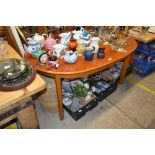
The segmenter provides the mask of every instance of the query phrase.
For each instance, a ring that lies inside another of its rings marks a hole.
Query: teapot
[[[35,34],[33,37],[33,39],[37,41],[41,46],[42,48],[44,45],[44,40],[45,42],[44,35],[45,35],[47,34],[38,35],[40,34],[36,33]]]
[[[77,61],[78,55],[77,51],[73,52],[72,50],[68,51],[67,51],[65,55],[63,57],[64,61],[68,63],[75,63]]]
[[[65,50],[66,46],[61,44],[56,44],[54,45],[53,46],[53,54],[59,58],[60,57],[63,50]]]
[[[45,34],[42,35],[47,37],[47,38],[44,43],[44,50],[47,51],[51,51],[51,53],[54,49],[53,46],[57,44],[58,39],[56,39],[52,38],[52,34],[49,34],[49,36]]]
[[[71,34],[73,33],[69,32],[67,33],[62,33],[58,36],[61,37],[60,44],[65,45],[67,47],[69,41],[71,37]]]
[[[75,51],[77,46],[78,46],[77,40],[73,38],[72,37],[69,41],[68,45],[70,49]]]
[[[39,51],[40,49],[41,51],[41,45],[35,40],[33,39],[35,38],[28,38],[28,45],[27,47],[24,43],[24,47],[25,51],[30,52],[28,53],[32,54],[33,57],[35,54],[35,52]]]

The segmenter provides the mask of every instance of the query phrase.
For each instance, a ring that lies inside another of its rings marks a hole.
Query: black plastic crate
[[[64,105],[63,105],[65,110],[70,114],[72,118],[76,121],[80,119],[82,117],[89,111],[96,107],[98,104],[98,102],[96,98],[94,99],[87,104],[81,108],[74,112],[72,111]]]
[[[97,90],[97,84],[100,83],[104,83],[110,85],[106,88],[103,89],[106,89],[102,91],[101,89],[99,92],[93,92],[93,93],[96,97],[99,102],[103,100],[109,95],[113,93],[117,88],[118,84],[116,80],[110,80],[106,79],[106,80],[102,78],[102,74],[98,73],[96,74],[93,76],[93,75],[88,78],[88,82],[90,86],[91,87],[95,87]]]
[[[118,84],[117,83],[113,83],[115,84],[110,85],[106,90],[100,93],[98,93],[94,92],[94,96],[95,94],[98,102],[99,102],[103,100],[108,96],[112,94],[117,88]]]

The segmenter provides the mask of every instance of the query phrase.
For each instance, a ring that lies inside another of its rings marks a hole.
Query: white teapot
[[[61,52],[66,49],[66,46],[61,44],[56,44],[54,45],[53,46],[53,54],[59,58],[61,56]]]
[[[75,63],[77,60],[78,55],[77,51],[73,52],[72,50],[68,51],[67,51],[63,58],[64,58],[65,62],[70,63]]]
[[[44,36],[46,36],[46,34],[38,35],[40,34],[36,33],[35,34],[33,37],[33,39],[37,41],[41,46],[42,48],[43,46],[45,41]]]

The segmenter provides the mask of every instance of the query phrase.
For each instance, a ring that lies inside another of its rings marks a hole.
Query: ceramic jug
[[[84,43],[86,47],[89,46],[91,37],[91,34],[87,31],[83,29],[85,28],[81,28],[80,30],[81,36],[80,34],[80,39],[84,40]]]
[[[49,36],[45,34],[42,35],[45,36],[47,38],[44,43],[44,49],[45,51],[49,51],[53,52],[54,48],[52,47],[57,44],[57,40],[59,39],[56,39],[52,38],[52,34],[49,34]]]
[[[99,37],[92,37],[91,42],[91,46],[95,47],[94,52],[95,53],[97,53],[99,49],[99,45],[100,39]]]
[[[71,37],[71,34],[73,33],[69,32],[67,33],[62,33],[58,36],[61,38],[60,43],[61,44],[66,46],[66,48]]]

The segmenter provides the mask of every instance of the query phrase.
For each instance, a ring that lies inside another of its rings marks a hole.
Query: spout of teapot
[[[33,39],[29,37],[28,36],[27,40],[30,41]]]
[[[45,40],[49,37],[48,36],[47,34],[42,34],[42,38],[43,36]]]
[[[23,44],[24,48],[25,51],[30,52],[27,46],[25,45],[27,44]]]
[[[58,43],[59,39],[55,39],[56,43]]]

